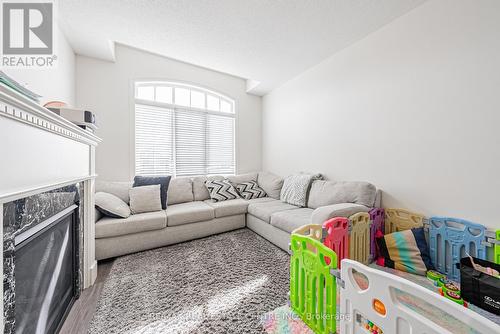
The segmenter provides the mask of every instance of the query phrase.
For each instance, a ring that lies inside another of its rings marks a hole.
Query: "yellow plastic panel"
[[[317,224],[309,224],[300,227],[291,232],[293,233],[291,234],[297,234],[303,236],[309,237],[313,239],[321,242],[322,240],[322,226]],[[307,247],[312,251],[311,245],[307,243]]]
[[[422,227],[425,216],[402,209],[385,209],[385,234],[389,234],[395,232],[407,230],[414,228]]]
[[[351,222],[351,229],[349,239],[349,258],[356,261],[360,262],[364,264],[368,264],[370,257],[370,226],[371,222],[369,213],[362,212],[353,215],[348,218]]]
[[[298,234],[303,236],[307,236],[319,241],[321,241],[322,237],[322,226],[317,224],[310,224],[299,227],[292,232],[292,234]]]

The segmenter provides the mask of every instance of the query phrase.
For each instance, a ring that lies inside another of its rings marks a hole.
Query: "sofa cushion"
[[[135,176],[134,179],[133,188],[137,187],[155,185],[160,185],[160,189],[161,205],[162,209],[167,209],[167,195],[171,177],[170,175],[167,176]]]
[[[162,210],[161,197],[161,185],[157,184],[153,185],[134,187],[129,190],[130,202],[130,209],[133,214],[158,211]]]
[[[298,209],[298,207],[282,202],[278,200],[263,202],[257,203],[253,203],[249,204],[248,208],[248,212],[254,216],[270,224],[271,216],[273,213],[287,210]]]
[[[193,191],[193,186],[191,178],[187,177],[180,177],[171,179],[168,190],[168,197],[167,201],[168,205],[182,203],[187,202],[191,202],[194,200]]]
[[[266,192],[268,196],[275,199],[279,199],[282,186],[284,179],[272,173],[266,172],[259,172],[258,174],[257,181],[258,185]]]
[[[312,184],[309,194],[308,207],[315,209],[324,206],[342,203],[351,203],[360,204],[369,207],[373,207],[376,196],[376,190],[375,186],[367,182],[352,182],[348,181],[340,182],[317,180],[312,183]]]
[[[212,200],[207,200],[203,201],[210,206],[215,210],[215,217],[217,218],[221,217],[241,214],[245,214],[249,205],[248,201],[241,199],[234,199],[232,200],[228,200],[224,201],[216,202]]]
[[[227,178],[233,185],[234,186],[241,183],[251,181],[257,181],[257,174],[256,172],[254,173],[249,173],[237,175],[229,176]]]
[[[282,211],[271,214],[271,224],[277,228],[286,232],[290,233],[297,228],[311,223],[312,214],[314,210],[309,208],[301,208],[299,209]]]
[[[128,204],[130,200],[129,199],[129,189],[132,188],[132,182],[125,182],[105,181],[96,181],[95,188],[95,192],[105,192],[110,193],[116,196],[121,199]]]
[[[280,201],[273,198],[269,197],[264,197],[260,198],[257,198],[245,201],[249,204],[255,203],[272,202],[278,202]]]
[[[369,212],[370,208],[363,205],[350,203],[339,203],[341,204],[336,204],[320,207],[314,210],[312,216],[312,224],[317,224],[321,225],[327,220],[334,217],[348,217],[356,213],[361,212]]]
[[[197,222],[210,220],[215,217],[214,208],[207,204],[198,200],[193,202],[189,202],[177,204],[172,205],[168,207],[166,211],[167,217],[167,226],[174,226]]]
[[[131,215],[127,218],[116,218],[104,217],[95,224],[95,238],[104,238],[137,233],[165,228],[167,220],[165,211],[160,211]]]
[[[225,177],[221,176],[215,175],[217,176],[208,176],[210,177],[202,176],[195,177],[192,179],[193,185],[193,189],[194,201],[203,201],[209,199],[210,199],[210,195],[206,186],[205,183],[208,180],[223,180],[224,178]]]
[[[126,218],[130,216],[131,212],[129,206],[123,200],[112,194],[104,192],[97,192],[95,195],[95,207],[102,213],[107,216],[114,218]]]

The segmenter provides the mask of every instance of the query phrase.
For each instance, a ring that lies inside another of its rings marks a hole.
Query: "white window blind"
[[[158,85],[147,83],[136,84],[136,175],[165,175],[184,176],[218,174],[235,174],[235,125],[234,102],[222,95],[218,96],[212,91],[203,91],[202,88],[184,85],[179,87],[175,84],[162,83]],[[164,103],[169,100],[173,103]]]
[[[201,113],[187,110],[189,111],[176,111],[175,115],[176,151],[176,175],[202,175],[207,174],[206,169],[206,114]]]
[[[170,175],[174,172],[173,155],[173,138],[172,134],[173,122],[173,114],[172,110],[139,104],[136,104],[136,117],[135,121],[136,175]]]
[[[209,114],[207,116],[207,139],[206,143],[207,153],[207,174],[232,174],[235,170],[234,137],[234,118]]]

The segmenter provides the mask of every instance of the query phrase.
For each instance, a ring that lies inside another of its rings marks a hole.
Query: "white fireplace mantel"
[[[95,259],[94,198],[95,162],[95,148],[101,140],[95,135],[80,128],[72,123],[5,86],[0,86],[0,213],[3,212],[3,204],[38,193],[58,188],[67,185],[83,182],[83,195],[84,258],[82,271],[84,288],[90,287],[94,283],[97,273],[97,263]],[[3,215],[0,214],[0,235],[3,241]],[[0,261],[3,263],[3,248],[0,254]],[[3,315],[3,303],[0,303],[0,313]],[[3,296],[3,288],[0,284],[0,292]],[[3,277],[3,264],[1,268]],[[1,324],[3,329],[3,316]]]

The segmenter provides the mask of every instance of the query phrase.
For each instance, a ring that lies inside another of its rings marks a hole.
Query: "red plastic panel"
[[[349,219],[342,217],[336,217],[331,219],[330,219],[323,224],[323,228],[326,230],[326,236],[323,242],[323,244],[334,251],[337,255],[337,268],[340,268],[341,260],[348,257],[349,243]]]

